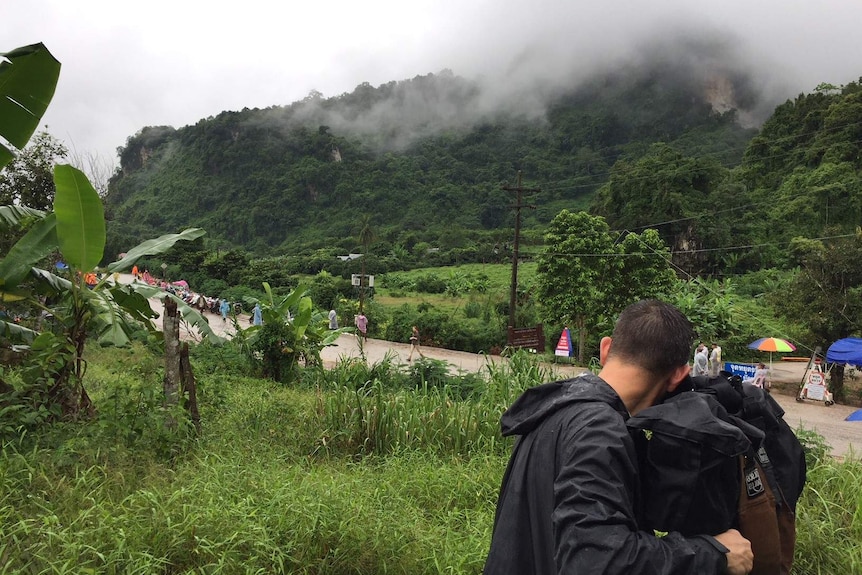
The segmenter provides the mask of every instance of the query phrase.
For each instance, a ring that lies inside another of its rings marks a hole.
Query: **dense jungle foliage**
[[[119,150],[121,167],[105,199],[111,223],[108,247],[120,251],[134,238],[154,231],[194,225],[206,229],[223,246],[240,247],[257,255],[305,253],[322,247],[342,253],[358,248],[354,237],[360,215],[371,215],[380,242],[412,251],[418,242],[445,250],[474,246],[479,250],[511,239],[513,193],[501,190],[501,185],[513,182],[519,169],[527,182],[535,182],[543,190],[529,200],[537,209],[524,212],[524,227],[541,229],[562,209],[587,208],[596,189],[605,182],[619,159],[640,159],[654,142],[664,142],[679,153],[723,166],[737,165],[754,130],[739,127],[734,110],[719,115],[704,98],[703,88],[668,63],[647,69],[630,69],[595,78],[573,91],[552,96],[543,112],[481,112],[479,86],[446,72],[373,87],[365,84],[341,96],[324,99],[318,93],[288,106],[225,112],[179,129],[165,126],[144,128]]]
[[[493,247],[512,241],[512,192],[501,190],[521,170],[527,187],[542,189],[528,200],[537,209],[523,211],[524,244],[541,245],[542,231],[561,209],[587,209],[606,218],[612,229],[637,231],[654,226],[674,253],[675,262],[691,274],[731,274],[769,267],[793,267],[787,244],[795,236],[817,238],[852,232],[862,216],[859,173],[862,126],[862,88],[854,81],[840,88],[825,84],[780,105],[758,131],[739,126],[736,109],[720,114],[704,99],[703,85],[681,80],[677,68],[659,66],[598,77],[575,90],[552,98],[542,116],[477,112],[478,87],[447,72],[374,87],[363,84],[350,93],[324,100],[319,93],[288,106],[223,113],[179,129],[164,126],[143,128],[120,149],[121,168],[110,184],[106,202],[109,221],[108,253],[118,252],[143,236],[192,225],[208,229],[211,245],[241,249],[255,256],[319,254],[323,258],[358,250],[359,219],[369,216],[376,230],[374,254],[412,256],[427,265],[493,260]]]

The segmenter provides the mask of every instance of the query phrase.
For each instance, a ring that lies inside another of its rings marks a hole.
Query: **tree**
[[[675,252],[696,249],[701,245],[703,238],[700,217],[713,210],[711,205],[715,200],[715,190],[729,172],[713,160],[685,156],[667,144],[654,144],[646,155],[634,162],[620,160],[614,165],[609,180],[597,192],[594,202],[594,213],[604,216],[610,225],[617,229],[638,230],[645,226],[661,224],[660,233],[663,240],[674,248]]]
[[[53,177],[53,169],[56,163],[66,157],[68,153],[64,145],[48,133],[43,131],[38,133],[24,149],[9,163],[0,175],[0,205],[23,205],[40,210],[50,210],[52,205],[55,191]]]
[[[626,306],[641,299],[660,296],[669,292],[677,279],[669,265],[670,252],[655,230],[648,230],[641,234],[629,233],[618,244],[603,218],[582,212],[574,213],[564,210],[554,218],[545,237],[545,249],[538,259],[537,278],[538,295],[546,316],[554,324],[573,327],[578,332],[578,362],[584,364],[585,350],[589,337],[601,327],[611,325],[611,319]]]
[[[791,242],[791,251],[801,266],[788,294],[773,294],[772,298],[780,298],[780,305],[775,305],[788,317],[802,321],[814,337],[824,348],[838,339],[850,336],[858,336],[862,330],[862,268],[859,264],[862,259],[862,230],[858,229],[852,238],[840,238],[829,243],[797,237]],[[832,391],[837,400],[844,400],[843,365],[840,372],[832,376]]]
[[[545,238],[546,248],[539,258],[537,272],[539,299],[546,311],[546,316],[558,325],[570,326],[578,332],[578,362],[583,364],[586,341],[593,329],[599,324],[606,313],[607,300],[603,286],[607,284],[608,276],[615,275],[619,267],[609,229],[603,218],[580,212],[574,213],[564,209],[552,220]]]
[[[652,298],[671,293],[678,283],[678,279],[671,265],[671,253],[656,229],[648,229],[640,234],[629,232],[617,247],[622,256],[620,268],[612,291],[618,300],[614,305],[615,310],[622,310],[630,304],[645,298]]]
[[[70,163],[87,175],[88,179],[96,190],[100,197],[104,198],[108,192],[109,182],[115,170],[114,164],[107,158],[95,152],[83,152],[78,150],[73,144],[69,157]]]

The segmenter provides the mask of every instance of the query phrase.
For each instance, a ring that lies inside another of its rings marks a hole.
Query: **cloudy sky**
[[[114,0],[0,0],[0,52],[42,41],[63,64],[58,89],[44,121],[51,133],[82,153],[96,153],[115,161],[115,149],[146,125],[184,126],[226,110],[289,104],[316,89],[328,97],[351,91],[361,81],[375,85],[447,69],[505,91],[508,87],[573,81],[593,70],[637,58],[645,43],[685,35],[696,38],[716,38],[763,83],[763,89],[789,98],[824,81],[840,85],[862,77],[862,47],[858,35],[862,4],[857,0],[727,0],[708,2],[688,0],[301,0],[286,1],[152,0],[143,3]]]

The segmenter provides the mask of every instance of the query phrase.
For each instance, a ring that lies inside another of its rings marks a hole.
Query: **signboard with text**
[[[510,326],[508,329],[508,345],[512,347],[533,349],[543,353],[545,348],[544,343],[543,324],[538,324],[534,327],[526,328],[515,328]]]
[[[731,362],[724,362],[724,370],[740,376],[744,379],[753,379],[755,376],[756,368],[756,364],[751,364]]]
[[[555,356],[570,357],[573,355],[573,348],[570,331],[568,327],[565,327],[562,333],[555,349]]]

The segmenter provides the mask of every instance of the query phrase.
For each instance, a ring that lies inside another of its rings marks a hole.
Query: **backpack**
[[[718,377],[692,377],[661,403],[641,411],[626,422],[634,440],[640,468],[638,521],[641,528],[662,531],[677,531],[684,535],[717,534],[735,527],[751,542],[755,557],[751,573],[757,575],[785,575],[790,572],[795,544],[795,507],[805,482],[806,467],[803,448],[790,427],[783,421],[783,409],[763,390],[742,382],[741,378],[722,371]]]

